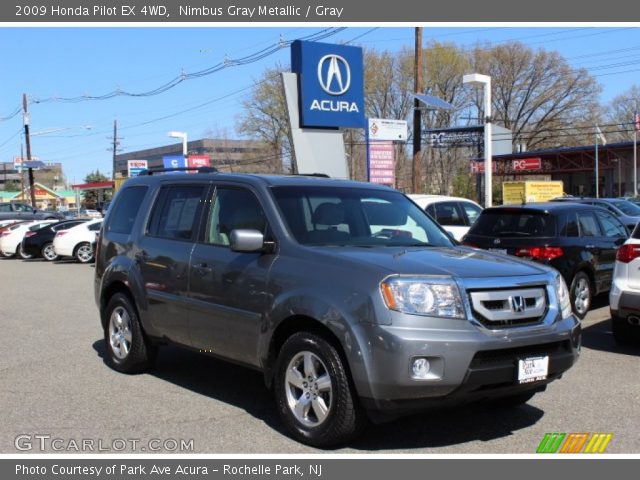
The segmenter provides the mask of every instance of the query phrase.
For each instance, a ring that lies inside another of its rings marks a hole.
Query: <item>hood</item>
[[[461,278],[471,278],[521,276],[549,273],[549,267],[525,260],[466,247],[453,247],[449,248],[431,247],[375,247],[371,248],[351,247],[319,247],[326,253],[339,258],[346,262],[353,261],[370,266],[375,265],[385,270],[389,273],[408,274],[445,275]]]

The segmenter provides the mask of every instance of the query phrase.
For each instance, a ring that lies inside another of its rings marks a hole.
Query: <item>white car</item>
[[[612,287],[609,295],[612,324],[612,331],[615,341],[622,344],[635,343],[640,343],[640,224],[634,230],[631,236],[618,250],[614,269]]]
[[[20,219],[12,219],[8,220],[1,220],[0,223],[0,228],[11,225],[17,223],[21,221]]]
[[[463,198],[436,195],[410,194],[409,197],[433,218],[449,233],[457,240],[460,241],[479,216],[483,209],[480,205],[470,200]]]
[[[29,222],[17,224],[8,228],[0,234],[0,252],[6,257],[18,256],[24,259],[32,258],[32,255],[26,254],[22,251],[21,245],[24,235],[29,231],[35,231],[45,226],[58,221],[59,220],[37,220]]]
[[[74,257],[79,263],[88,263],[94,260],[94,254],[93,245],[96,239],[96,233],[101,229],[102,219],[94,219],[66,230],[62,230],[57,232],[54,238],[53,245],[56,254],[63,257]]]

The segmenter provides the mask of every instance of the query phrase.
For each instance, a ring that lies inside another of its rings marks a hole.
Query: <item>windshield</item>
[[[633,216],[640,216],[640,207],[629,201],[623,200],[611,202],[611,203],[626,215]]]
[[[452,240],[418,207],[399,192],[363,188],[309,187],[294,186],[290,187],[274,187],[272,191],[281,212],[291,233],[299,243],[311,246],[358,246],[362,247],[385,246],[453,246]]]

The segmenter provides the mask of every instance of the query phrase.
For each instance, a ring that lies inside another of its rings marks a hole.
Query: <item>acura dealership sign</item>
[[[364,108],[364,86],[362,49],[357,47],[302,41],[295,41],[292,45],[292,71],[298,75],[300,126],[303,128],[332,127],[365,128]]]

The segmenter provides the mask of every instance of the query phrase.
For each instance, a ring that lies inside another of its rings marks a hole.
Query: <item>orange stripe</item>
[[[575,434],[571,433],[572,434],[569,434],[561,449],[559,453],[565,453],[573,447],[574,437],[575,439]]]
[[[574,450],[572,453],[580,453],[590,434],[586,433],[582,433],[581,432],[580,437]]]

